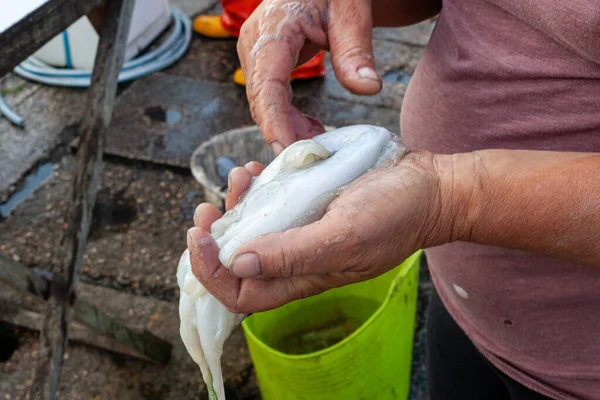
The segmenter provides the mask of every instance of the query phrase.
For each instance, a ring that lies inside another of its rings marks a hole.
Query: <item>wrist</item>
[[[482,161],[476,152],[445,155],[437,154],[433,156],[433,164],[437,173],[439,185],[439,220],[438,233],[433,237],[434,245],[439,245],[456,241],[472,241],[472,233],[483,203],[483,193],[484,181],[480,171],[486,171],[481,166]]]

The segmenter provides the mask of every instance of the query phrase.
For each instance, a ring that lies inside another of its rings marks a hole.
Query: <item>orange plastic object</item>
[[[240,30],[243,24],[257,7],[261,4],[261,0],[221,0],[222,5],[224,10],[221,16],[221,20],[224,27],[234,36],[239,36]]]
[[[242,25],[260,4],[262,0],[221,0],[223,11],[221,16],[216,16],[200,15],[194,19],[194,30],[199,33],[208,37],[219,38],[235,37],[239,36],[240,30]],[[292,71],[290,80],[315,78],[325,76],[326,70],[324,59],[324,51],[322,51],[309,60]],[[234,74],[233,79],[237,84],[246,85],[245,78],[242,71],[239,68]]]
[[[324,59],[325,52],[323,50],[305,63],[301,65],[291,72],[291,80],[300,79],[307,79],[326,76],[326,69]]]

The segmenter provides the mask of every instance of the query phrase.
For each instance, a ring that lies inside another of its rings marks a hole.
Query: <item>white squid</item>
[[[370,170],[395,163],[407,150],[395,136],[383,128],[367,125],[357,125],[338,129],[317,136],[312,139],[296,142],[287,148],[255,179],[239,204],[227,212],[211,225],[211,234],[220,248],[219,259],[223,265],[228,266],[231,256],[244,244],[261,235],[305,225],[321,218],[327,207],[340,193],[344,187]],[[177,279],[180,290],[180,333],[185,346],[194,361],[199,365],[208,390],[210,400],[225,400],[221,361],[224,343],[246,315],[231,313],[205,289],[192,273],[188,250],[183,253],[178,266]]]

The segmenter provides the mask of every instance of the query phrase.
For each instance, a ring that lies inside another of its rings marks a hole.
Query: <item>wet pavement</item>
[[[203,200],[203,190],[189,172],[189,158],[198,145],[219,132],[252,124],[244,90],[231,82],[231,75],[238,66],[234,40],[212,40],[195,36],[190,49],[184,59],[168,69],[122,86],[107,139],[106,157],[92,227],[83,265],[80,295],[103,305],[108,312],[125,320],[133,327],[149,329],[175,346],[172,361],[164,368],[128,357],[108,353],[78,343],[70,344],[61,383],[62,399],[206,399],[198,370],[183,348],[178,332],[176,264],[185,246],[185,232],[191,226],[194,207]],[[0,86],[8,102],[27,118],[25,129],[11,127],[5,119],[0,120],[0,252],[26,265],[52,271],[56,266],[56,253],[74,161],[71,144],[76,143],[76,127],[85,105],[85,91],[40,86],[13,76],[0,78]],[[376,29],[374,44],[378,71],[384,78],[384,89],[378,96],[364,97],[349,94],[339,84],[329,63],[326,78],[294,84],[294,104],[304,111],[315,115],[328,125],[340,126],[358,123],[372,123],[398,132],[399,113],[404,92],[429,36],[430,23],[402,29]],[[29,381],[37,350],[37,337],[35,332],[0,325],[0,393],[7,399],[22,398]],[[230,399],[260,399],[242,333],[239,329],[228,342],[224,355],[225,372]],[[424,340],[423,315],[430,286],[427,270],[422,268],[411,399],[427,399],[424,377]],[[181,7],[193,13],[210,8],[211,3],[198,4],[182,0]],[[1,297],[17,298],[4,287],[0,287]],[[210,12],[220,12],[217,5]]]
[[[11,193],[19,189],[23,176],[33,168],[48,158],[49,154],[65,139],[65,135],[68,127],[78,122],[85,105],[85,92],[81,90],[72,90],[60,88],[50,88],[24,81],[20,78],[13,76],[8,78],[0,79],[0,88],[9,90],[9,94],[5,95],[6,100],[17,112],[26,116],[24,128],[12,126],[5,118],[0,118],[0,202],[4,202]]]
[[[205,80],[198,80],[159,73],[136,82],[122,94],[116,107],[112,124],[107,136],[106,152],[112,155],[188,168],[192,153],[199,144],[217,133],[253,123],[243,88],[233,87],[231,84]],[[165,117],[168,111],[175,116],[168,122]]]
[[[186,232],[191,226],[193,213],[196,205],[203,201],[202,188],[187,172],[137,163],[124,164],[118,161],[107,160],[104,164],[100,185],[82,270],[85,279],[110,287],[119,288],[134,293],[172,300],[176,298],[176,288],[175,273],[178,260],[185,247]],[[3,222],[0,232],[0,251],[29,266],[37,266],[51,271],[56,267],[55,250],[58,246],[60,238],[56,233],[62,231],[64,210],[67,203],[65,193],[69,190],[75,158],[69,155],[64,157],[55,167],[53,177],[36,192],[35,196],[15,209],[12,215]]]

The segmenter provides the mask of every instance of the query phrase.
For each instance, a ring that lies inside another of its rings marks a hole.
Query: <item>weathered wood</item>
[[[91,346],[115,353],[123,354],[148,361],[158,361],[151,359],[114,339],[101,334],[93,328],[87,325],[77,321],[72,321],[69,328],[69,342],[76,342]],[[40,331],[44,318],[41,310],[32,310],[23,308],[23,307],[0,298],[0,321],[32,330]],[[77,317],[76,312],[74,317]]]
[[[24,18],[0,34],[0,49],[2,49],[2,57],[0,57],[0,77],[11,71],[14,67],[36,51],[52,38],[67,28],[78,19],[89,13],[104,0],[49,0]],[[1,7],[10,7],[7,3]]]
[[[74,318],[82,323],[72,323],[70,329],[75,325],[78,330],[74,337],[69,331],[69,340],[74,339],[84,342],[93,346],[163,364],[168,362],[172,347],[170,343],[159,338],[146,331],[140,333],[129,328],[121,322],[81,299],[77,299],[72,309]],[[38,275],[25,266],[5,256],[0,254],[0,281],[6,284],[22,293],[29,293],[47,300],[51,278]],[[43,321],[41,310],[23,310],[23,312],[16,312],[12,306],[8,308],[14,311],[5,315],[0,308],[0,320],[26,327],[30,329],[40,330]],[[82,324],[86,324],[89,328]]]
[[[104,14],[105,8],[105,4],[103,0],[103,3],[90,12],[87,16],[90,22],[96,31],[98,33],[99,33],[102,25],[102,21]]]
[[[0,254],[0,281],[23,293],[29,293],[44,299],[48,299],[49,284],[48,280],[41,276],[33,273],[28,268],[4,255]]]
[[[39,357],[35,370],[31,392],[32,398],[54,400],[62,366],[75,290],[77,285],[93,209],[96,198],[106,131],[109,125],[116,93],[118,75],[123,64],[126,44],[134,4],[134,0],[107,0],[88,98],[87,110],[83,118],[81,130],[81,140],[76,157],[75,173],[66,217],[67,225],[59,247],[62,268],[54,276],[50,285],[48,305],[40,335]]]
[[[166,364],[169,360],[171,351],[171,345],[167,342],[156,337],[149,332],[145,330],[141,333],[136,332],[128,328],[116,319],[99,310],[88,303],[78,300],[73,306],[74,317],[89,326],[93,326],[99,332],[109,335],[115,339],[119,343],[125,343],[140,354],[145,356],[147,359],[156,361],[162,364]]]

